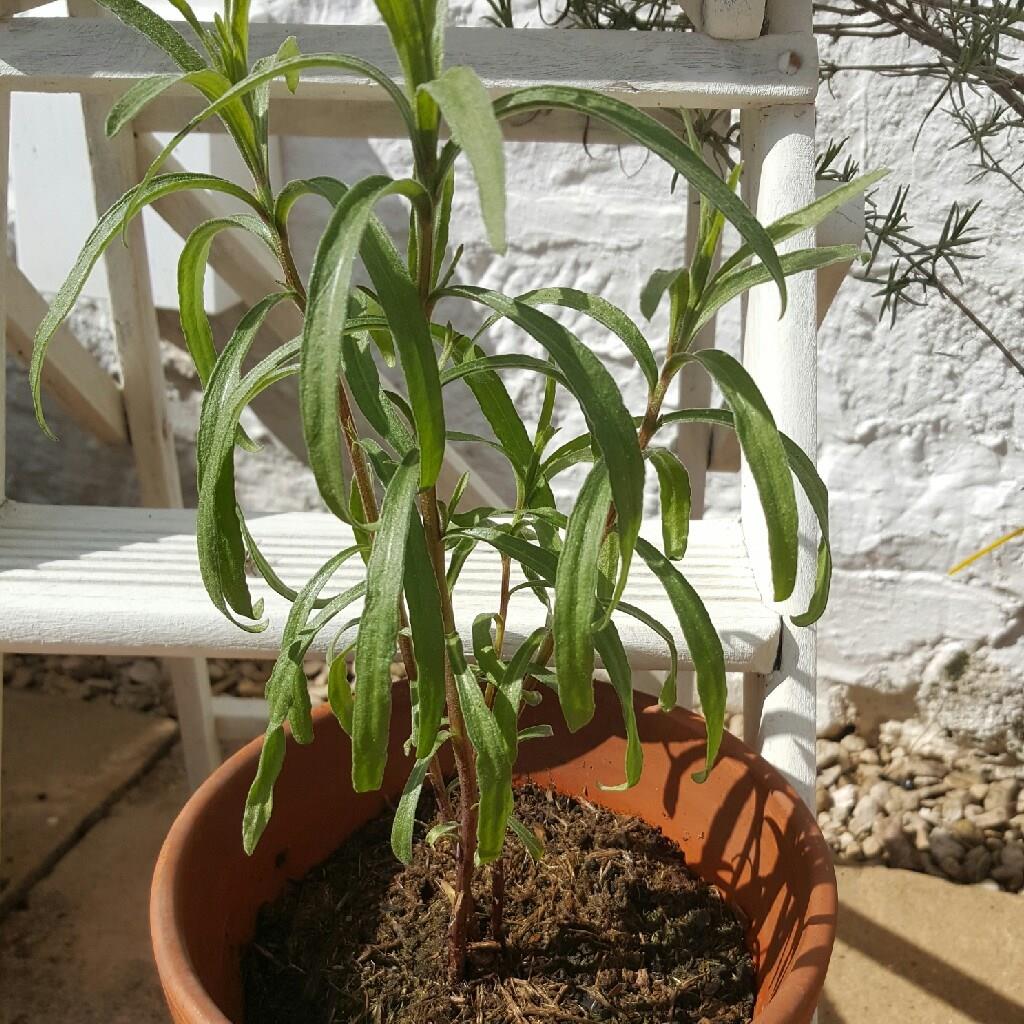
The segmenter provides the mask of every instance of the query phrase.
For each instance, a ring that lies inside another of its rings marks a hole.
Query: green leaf
[[[456,363],[440,373],[440,380],[442,387],[448,384],[474,375],[508,369],[527,370],[545,375],[565,385],[565,378],[556,366],[547,360],[523,354],[499,355],[483,356]]]
[[[420,85],[420,90],[428,93],[436,102],[456,144],[466,153],[476,181],[484,224],[491,245],[499,253],[506,252],[506,233],[505,214],[506,200],[505,167],[502,131],[493,111],[491,101],[483,84],[471,67],[452,66],[433,81]]]
[[[500,681],[504,673],[504,667],[501,663],[499,653],[495,651],[491,627],[498,617],[492,613],[481,613],[474,618],[471,632],[473,652],[478,668],[490,684],[497,685]]]
[[[423,785],[426,779],[431,761],[448,737],[448,733],[442,733],[436,737],[436,742],[429,748],[429,753],[417,759],[410,773],[400,798],[393,822],[391,837],[392,850],[399,861],[408,865],[412,859],[412,842],[415,818]]]
[[[620,538],[622,568],[613,603],[618,599],[625,584],[636,539],[639,533],[643,512],[643,457],[637,440],[636,427],[623,401],[620,387],[600,360],[569,331],[555,320],[521,302],[487,289],[464,286],[448,289],[446,293],[488,306],[514,322],[538,341],[554,359],[583,410],[593,437],[606,463],[617,514],[616,528]],[[533,448],[530,444],[530,457],[532,462]]]
[[[301,56],[296,36],[288,36],[281,44],[276,54],[277,64],[286,64],[290,59]],[[292,94],[296,93],[300,79],[300,72],[291,65],[284,75],[287,88]]]
[[[798,516],[793,483],[784,447],[773,417],[753,379],[736,359],[724,351],[710,349],[693,353],[689,356],[705,368],[719,387],[734,416],[738,438],[757,488],[766,523],[775,601],[782,601],[789,597],[795,584],[799,546],[798,535]]]
[[[562,287],[552,287],[534,290],[517,296],[516,301],[532,306],[555,305],[583,313],[610,330],[624,343],[643,373],[651,390],[656,387],[659,374],[657,362],[648,342],[634,322],[618,307],[598,296],[574,289]],[[481,328],[481,332],[487,329],[500,318],[494,316]]]
[[[682,559],[685,554],[688,538],[691,503],[690,483],[688,473],[674,452],[666,448],[653,446],[647,449],[646,455],[657,471],[661,506],[663,545],[667,556],[673,560]]]
[[[562,550],[558,556],[553,624],[555,665],[559,683],[559,699],[567,725],[573,733],[590,721],[594,713],[594,633],[601,552],[611,495],[608,472],[603,462],[597,462],[585,480],[569,518]]]
[[[508,457],[524,479],[528,473],[534,455],[532,441],[515,405],[497,372],[489,369],[478,369],[474,367],[473,372],[467,375],[465,380],[481,411]],[[480,360],[488,358],[482,349],[467,338],[457,335],[454,339],[454,349],[458,362],[480,364]],[[554,506],[554,499],[549,489],[537,498],[539,503]]]
[[[414,446],[415,441],[405,424],[383,392],[376,364],[369,347],[370,343],[367,336],[347,333],[341,338],[341,355],[342,373],[357,405],[371,427],[402,456]],[[348,321],[347,328],[352,327],[352,321]]]
[[[520,841],[529,855],[535,862],[539,862],[544,854],[544,844],[531,829],[527,828],[518,818],[513,815],[509,819],[509,827]]]
[[[714,277],[701,299],[698,315],[690,331],[691,336],[713,317],[728,301],[771,279],[762,263],[744,268],[727,272],[723,269]],[[834,246],[799,250],[784,254],[780,258],[783,273],[787,277],[807,271],[814,271],[839,262],[849,262],[860,257],[860,247],[853,245]]]
[[[328,700],[331,708],[344,732],[351,738],[353,728],[353,714],[354,702],[348,676],[348,665],[346,657],[336,657],[331,663],[328,673]]]
[[[652,319],[665,293],[679,276],[686,271],[683,267],[672,269],[659,269],[654,271],[648,279],[641,291],[640,298],[640,311],[647,320]]]
[[[766,227],[766,232],[773,242],[777,243],[818,225],[830,214],[869,188],[890,173],[889,169],[883,168],[858,177],[837,187],[798,210],[785,215]],[[753,254],[749,245],[741,244],[720,269],[719,276],[727,276]]]
[[[498,120],[538,110],[555,108],[572,110],[608,124],[639,143],[664,160],[729,220],[771,273],[778,286],[784,310],[786,291],[784,277],[775,248],[768,234],[749,209],[687,144],[667,127],[633,106],[598,93],[569,86],[538,86],[516,90],[501,97],[493,105]]]
[[[707,730],[706,769],[694,775],[695,781],[703,781],[713,766],[723,734],[727,693],[724,655],[717,631],[699,595],[671,562],[650,543],[640,538],[637,545],[637,552],[661,583],[676,613],[681,631],[686,641],[695,667],[698,692]]]
[[[271,253],[276,255],[274,241],[263,221],[251,215],[236,215],[209,220],[201,224],[190,233],[182,249],[177,271],[178,282],[179,316],[183,335],[201,382],[206,384],[216,359],[212,329],[205,308],[204,285],[210,250],[217,235],[223,230],[238,228],[249,232],[266,244]]]
[[[108,10],[124,23],[146,36],[174,61],[184,71],[189,72],[205,68],[206,64],[201,56],[170,23],[161,18],[138,0],[96,0],[100,5]]]
[[[496,719],[489,708],[474,674],[467,664],[458,634],[449,634],[446,638],[448,661],[455,678],[468,736],[476,752],[476,767],[480,794],[477,818],[478,858],[481,865],[492,862],[502,855],[505,834],[513,807],[512,780],[512,763]]]
[[[356,688],[353,724],[353,786],[357,793],[380,788],[386,764],[391,705],[391,683],[390,668],[399,626],[399,598],[402,592],[408,538],[419,466],[417,451],[406,456],[396,470],[383,499],[377,531],[367,568],[367,593],[357,639],[355,666]]]
[[[256,776],[248,794],[243,819],[243,841],[246,852],[251,855],[270,818],[273,806],[273,789],[283,764],[285,753],[284,723],[288,719],[297,741],[309,743],[313,737],[309,711],[309,697],[302,665],[306,652],[319,631],[332,617],[365,594],[365,583],[360,583],[331,599],[318,617],[310,624],[307,619],[325,585],[345,560],[358,551],[355,546],[331,556],[298,594],[283,631],[282,648],[266,685],[266,696],[270,714]]]
[[[475,526],[462,529],[451,535],[452,539],[467,538],[488,543],[502,553],[510,556],[526,569],[536,573],[551,583],[554,584],[557,568],[557,559],[554,554],[518,536],[511,534],[508,530],[492,526]]]
[[[599,783],[600,789],[608,791],[621,791],[634,787],[638,782],[642,773],[644,760],[643,749],[639,736],[635,712],[630,665],[620,637],[614,624],[610,622],[594,635],[594,641],[612,686],[618,696],[626,730],[627,748],[625,759],[625,782],[617,786],[608,786]],[[561,692],[561,679],[559,675],[559,689]]]
[[[147,170],[142,186],[146,187],[160,168],[181,142],[185,138],[209,117],[238,108],[239,100],[276,78],[283,78],[288,82],[303,71],[316,68],[333,68],[363,75],[382,87],[395,104],[406,123],[415,144],[417,131],[411,108],[401,91],[380,69],[358,58],[345,55],[315,54],[293,58],[256,70],[221,93],[212,98],[212,102],[196,115],[166,144]]]
[[[245,547],[237,513],[234,486],[233,451],[241,413],[250,398],[253,377],[262,383],[262,372],[269,367],[266,360],[240,382],[241,365],[269,311],[291,293],[279,293],[265,298],[244,315],[212,370],[204,396],[197,439],[197,459],[199,494],[197,508],[197,542],[201,576],[212,602],[226,617],[248,631],[264,630],[267,623],[245,624],[235,619],[230,610],[249,619],[260,619],[263,603],[253,605],[245,573]],[[276,363],[278,355],[270,356],[270,364]]]
[[[279,726],[266,733],[261,751],[257,771],[247,795],[243,817],[242,833],[244,849],[247,855],[252,855],[272,815],[274,786],[282,768],[286,750],[286,740],[283,727]]]
[[[163,74],[145,78],[134,83],[114,104],[108,114],[105,126],[107,137],[114,137],[125,125],[133,120],[145,106],[160,95],[170,87],[185,80],[186,76],[179,74]]]
[[[665,625],[642,609],[624,601],[620,601],[617,610],[637,619],[653,631],[666,643],[670,658],[670,667],[667,673],[659,695],[659,704],[663,711],[670,711],[677,703],[678,651],[672,632]]]
[[[410,513],[410,524],[403,584],[408,610],[416,668],[417,722],[416,750],[420,757],[434,745],[445,709],[445,662],[444,633],[439,591],[429,556],[423,525],[414,508]]]
[[[257,209],[258,204],[254,197],[238,185],[212,175],[188,173],[177,173],[155,177],[144,190],[141,186],[129,191],[105,212],[87,239],[73,267],[36,331],[29,376],[37,422],[49,438],[55,438],[45,420],[42,408],[41,389],[42,370],[48,347],[56,330],[65,319],[78,298],[89,275],[107,247],[118,234],[130,205],[135,201],[139,209],[175,192],[192,189],[204,189],[223,192]]]
[[[319,242],[310,277],[303,337],[300,397],[304,436],[318,488],[329,508],[344,520],[347,495],[342,472],[343,456],[337,416],[338,377],[342,367],[342,351],[337,339],[345,332],[354,263],[370,224],[374,204],[388,194],[422,197],[422,188],[415,182],[376,176],[361,182],[341,196]],[[430,452],[427,466],[420,465],[424,487],[432,484],[443,458],[444,431],[440,389],[428,329],[424,329],[430,350],[424,355],[423,331],[417,338],[397,333],[422,451]],[[398,290],[391,304],[405,312],[411,299],[402,284],[415,291],[410,280],[378,251],[364,247],[364,258],[379,274],[390,274]]]
[[[529,740],[538,739],[551,738],[554,734],[552,726],[548,724],[542,724],[529,727],[519,731],[517,739],[521,743]]]
[[[505,667],[494,696],[493,713],[506,746],[510,763],[514,764],[518,754],[518,721],[524,693],[523,684],[533,658],[548,633],[547,627],[541,627],[533,632],[520,646]]]
[[[459,830],[459,823],[454,821],[444,821],[433,826],[426,834],[425,840],[429,846],[433,847],[443,838],[450,836],[454,836]]]
[[[819,476],[813,463],[798,445],[785,434],[780,434],[790,468],[806,494],[818,521],[821,536],[818,545],[815,589],[806,611],[790,618],[795,625],[808,626],[817,621],[825,611],[829,594],[832,569],[829,535],[828,494],[826,486]],[[723,425],[735,430],[734,414],[727,410],[697,409],[686,409],[666,414],[660,422],[664,424],[683,422],[699,422]]]

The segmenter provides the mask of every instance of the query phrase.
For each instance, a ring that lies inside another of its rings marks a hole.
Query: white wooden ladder
[[[203,656],[275,657],[285,614],[282,600],[254,580],[254,596],[265,597],[272,627],[260,635],[239,632],[209,604],[198,573],[191,511],[182,508],[159,355],[159,335],[139,222],[124,246],[112,245],[106,256],[122,381],[112,381],[68,330],[54,344],[45,382],[49,394],[98,438],[133,446],[141,484],[142,508],[90,508],[23,504],[0,497],[0,651],[141,654],[165,657],[173,678],[190,780],[197,784],[219,760],[218,740],[246,738],[261,730],[259,702],[210,697]],[[452,28],[446,45],[448,63],[470,63],[495,94],[522,85],[556,82],[598,89],[644,108],[739,110],[747,200],[765,222],[814,199],[814,134],[817,57],[808,0],[771,0],[764,36],[761,13],[744,0],[695,0],[694,21],[723,33],[715,12],[729,11],[726,27],[744,38],[723,40],[701,33],[550,32]],[[745,735],[810,798],[814,786],[815,636],[813,629],[794,630],[769,598],[767,542],[754,486],[743,467],[740,521],[696,521],[682,569],[700,592],[721,635],[729,670],[744,673]],[[12,17],[39,4],[32,0],[0,0],[0,102],[0,225],[5,223],[10,91],[78,93],[82,96],[99,210],[135,183],[153,153],[152,132],[176,128],[195,104],[172,90],[150,106],[130,131],[110,142],[99,127],[110,102],[135,80],[168,69],[158,50],[84,0],[70,0],[72,18]],[[790,280],[788,311],[779,319],[776,292],[766,286],[751,293],[745,309],[744,358],[783,430],[813,458],[816,445],[815,331],[846,270],[841,268],[817,279],[808,273]],[[275,90],[271,121],[294,135],[338,135],[337,102],[348,104],[342,131],[360,137],[398,132],[378,87],[356,76],[324,72],[304,78],[296,96]],[[326,514],[253,515],[249,525],[280,574],[298,582],[347,541],[346,528]],[[254,55],[273,52],[288,33],[296,35],[303,52],[354,52],[398,75],[383,28],[257,24],[251,36]],[[220,234],[210,261],[231,287],[250,304],[275,289],[273,267],[239,235]],[[0,330],[7,326],[7,349],[22,358],[45,306],[16,266],[0,257]],[[480,548],[464,571],[456,608],[463,631],[493,592],[498,556]],[[707,468],[721,468],[740,455],[711,433],[693,431],[680,442],[700,509]],[[208,198],[189,193],[161,201],[156,209],[179,234],[219,211]],[[645,628],[625,619],[619,624],[635,669],[667,668],[663,644]],[[510,138],[579,139],[582,121],[552,113],[508,128]],[[791,607],[805,606],[814,583],[814,517],[805,503],[800,506],[802,559]],[[658,586],[638,569],[626,596],[667,622],[675,620]],[[860,240],[855,209],[819,228],[822,243]],[[509,640],[536,627],[536,603],[525,599],[512,609]],[[270,324],[281,339],[295,334],[292,314],[279,307]],[[3,457],[3,392],[0,386],[0,463]],[[448,462],[447,478],[453,481],[464,466]],[[709,396],[689,394],[687,404],[706,404]],[[800,235],[786,245],[802,248],[812,241]],[[714,344],[713,325],[700,342]]]

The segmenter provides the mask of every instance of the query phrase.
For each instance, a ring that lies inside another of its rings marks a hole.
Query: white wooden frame
[[[248,735],[254,706],[218,702],[215,716],[198,656],[217,652],[272,657],[279,633],[237,634],[206,605],[196,573],[189,512],[172,510],[180,503],[163,395],[156,326],[145,263],[138,245],[129,259],[118,246],[107,259],[123,261],[112,279],[128,282],[113,300],[124,379],[122,422],[106,385],[92,372],[76,373],[68,360],[90,358],[70,336],[62,336],[50,382],[81,422],[117,442],[126,423],[144,480],[144,502],[170,511],[66,509],[0,505],[0,650],[119,650],[175,655],[183,734],[196,778],[216,759],[214,719],[222,736]],[[452,29],[447,45],[450,62],[471,62],[494,95],[527,83],[555,80],[597,88],[657,113],[664,107],[740,110],[748,200],[764,220],[796,207],[814,197],[814,98],[817,86],[817,60],[808,0],[773,0],[767,7],[768,35],[722,42],[703,34],[556,33]],[[734,669],[745,672],[746,735],[809,797],[813,791],[815,630],[790,630],[783,613],[807,601],[813,584],[815,543],[810,510],[801,506],[803,556],[796,593],[787,608],[775,608],[767,597],[768,552],[759,504],[744,470],[741,524],[696,524],[685,568],[706,598]],[[167,69],[158,53],[111,19],[17,19],[0,23],[0,131],[6,144],[9,90],[81,92],[89,121],[134,79]],[[788,312],[779,320],[776,294],[767,285],[751,294],[746,308],[744,358],[783,428],[813,458],[816,444],[815,327],[839,283],[805,274],[790,280]],[[324,73],[305,78],[296,98],[275,88],[273,107],[286,106],[289,134],[338,134],[337,120],[323,115],[340,101],[346,102],[346,133],[362,136],[392,132],[379,124],[382,99],[376,86],[356,76]],[[99,206],[136,180],[137,163],[153,149],[145,133],[178,124],[194,102],[171,91],[152,107],[117,146],[94,146]],[[371,27],[254,26],[253,51],[272,51],[285,34],[296,34],[304,52],[340,50],[357,53],[397,73],[383,31]],[[274,271],[245,243],[225,238],[214,265],[244,300],[263,296]],[[299,522],[256,520],[284,562],[297,572],[311,555],[309,537],[331,538],[338,524],[308,515]],[[580,120],[554,114],[507,126],[512,138],[578,138]],[[2,304],[9,297],[16,346],[23,350],[33,311],[13,269],[14,290],[0,289],[0,325],[6,320]],[[161,212],[180,233],[211,211],[209,198],[165,199]],[[626,629],[631,658],[641,670],[663,663],[664,657],[643,630]],[[162,621],[126,599],[145,580],[158,582],[166,611]],[[714,464],[717,435],[707,432],[684,454],[695,477]],[[467,571],[469,579],[494,577],[483,552]],[[702,0],[702,17],[718,12],[735,7],[730,0]],[[34,6],[26,0],[0,0],[0,15]],[[640,573],[630,588],[643,600],[654,600]],[[836,230],[846,238],[857,228],[854,215]],[[85,15],[89,0],[72,0],[72,14]],[[0,192],[6,180],[7,161],[0,152]],[[761,21],[749,12],[731,27]],[[286,337],[288,312],[274,330]],[[47,637],[37,628],[45,613]]]

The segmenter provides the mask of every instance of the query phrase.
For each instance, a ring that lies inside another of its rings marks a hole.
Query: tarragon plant
[[[594,714],[594,671],[597,656],[621,704],[628,740],[624,787],[636,785],[642,769],[628,658],[611,613],[635,616],[664,639],[672,665],[660,697],[665,709],[675,705],[676,625],[692,655],[707,728],[707,770],[715,760],[723,728],[726,688],[722,646],[703,603],[676,564],[686,551],[689,510],[688,476],[671,448],[656,443],[664,428],[696,421],[735,428],[765,508],[775,600],[786,600],[795,585],[798,544],[794,476],[807,493],[822,529],[817,590],[798,624],[811,624],[823,611],[830,578],[826,492],[809,459],[778,428],[744,366],[722,351],[691,351],[695,333],[723,304],[755,285],[773,283],[785,299],[785,278],[857,255],[850,246],[776,252],[776,244],[820,222],[870,180],[842,183],[831,195],[765,228],[735,194],[738,170],[727,183],[705,164],[687,139],[623,102],[572,86],[529,87],[493,99],[470,67],[443,67],[444,0],[377,0],[403,74],[400,83],[354,55],[302,54],[291,37],[273,55],[249,59],[247,0],[228,0],[213,26],[199,24],[186,0],[173,0],[194,40],[135,0],[101,0],[103,5],[162,49],[181,70],[139,81],[113,106],[106,128],[114,135],[170,86],[187,82],[207,103],[170,141],[139,183],[103,215],[37,332],[31,374],[39,423],[45,427],[38,388],[47,346],[101,254],[144,207],[173,192],[194,189],[222,192],[244,203],[249,212],[202,223],[185,242],[178,270],[181,328],[205,389],[198,435],[198,547],[202,578],[215,606],[245,631],[268,625],[246,579],[247,563],[291,603],[280,654],[265,687],[271,716],[244,815],[243,844],[252,851],[271,816],[274,785],[286,753],[285,725],[300,744],[314,737],[302,659],[321,633],[328,643],[330,704],[352,743],[352,782],[358,793],[381,787],[387,757],[395,650],[407,672],[413,715],[408,742],[416,757],[394,821],[393,850],[404,861],[411,856],[414,812],[428,777],[436,790],[441,820],[429,838],[453,833],[458,866],[449,955],[453,977],[463,976],[475,873],[488,864],[500,886],[502,853],[509,831],[540,857],[539,843],[514,817],[513,772],[519,743],[549,735],[550,727],[519,728],[520,710],[552,692],[570,729],[580,729]],[[701,235],[689,266],[655,273],[640,296],[647,317],[667,295],[670,325],[662,359],[628,315],[600,297],[559,285],[512,296],[460,281],[448,238],[458,155],[464,154],[473,173],[489,241],[501,253],[507,244],[502,119],[559,107],[603,122],[662,159],[702,197]],[[352,545],[334,553],[298,591],[281,579],[251,536],[234,490],[234,459],[253,445],[239,424],[244,409],[263,390],[297,375],[299,410],[311,468],[326,508],[352,529]],[[267,168],[270,85],[281,78],[293,92],[309,69],[333,69],[375,81],[402,117],[411,145],[411,169],[404,179],[376,175],[350,185],[328,176],[290,182],[275,193]],[[464,380],[494,434],[477,440],[501,451],[515,480],[516,504],[508,509],[463,507],[466,478],[444,496],[436,490],[447,439],[467,437],[446,430],[446,387]],[[283,286],[247,311],[219,353],[201,299],[210,244],[223,231],[250,232],[280,263]],[[207,174],[160,171],[180,140],[214,115],[221,119],[252,176],[247,186]],[[626,346],[648,382],[647,406],[636,416],[598,355],[541,307],[582,312]],[[466,559],[478,544],[500,552],[493,604],[471,624],[472,651],[460,640],[451,597]],[[299,273],[288,241],[289,212],[308,195],[331,209],[307,280]],[[505,641],[513,562],[546,610],[545,625],[512,650]],[[679,622],[670,627],[621,599],[632,565],[639,558],[661,582]],[[290,302],[303,314],[303,333],[249,367],[246,356],[270,310]],[[680,372],[708,372],[720,388],[728,409],[663,409],[670,386]],[[525,424],[500,377],[506,369],[535,373],[545,400],[537,423]],[[554,447],[552,417],[559,388],[580,404],[590,432]],[[663,551],[640,537],[646,463],[655,471],[661,495]],[[404,255],[373,211],[385,196],[401,196],[410,209],[410,234]],[[488,330],[508,319],[547,354],[488,354]],[[556,510],[550,483],[580,462],[591,466],[569,515]],[[468,337],[433,316],[441,299],[477,310],[480,326]],[[343,562],[363,559],[364,581],[338,594],[330,583]],[[346,613],[358,608],[353,689],[337,638],[353,628]],[[740,247],[714,270],[725,221],[739,232]],[[377,358],[401,371],[401,392],[382,384]],[[447,787],[437,760],[448,745],[458,787]],[[359,259],[372,285],[354,286]]]

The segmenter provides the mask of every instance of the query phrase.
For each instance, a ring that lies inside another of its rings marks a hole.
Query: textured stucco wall
[[[1011,547],[954,580],[944,574],[963,555],[1021,520],[1024,459],[1018,444],[1022,383],[950,308],[936,304],[906,313],[895,330],[877,322],[877,304],[867,288],[848,282],[820,333],[820,466],[831,492],[836,571],[830,610],[820,627],[821,718],[826,724],[851,713],[883,717],[910,715],[919,702],[926,718],[978,742],[1024,744],[1024,545]],[[485,244],[472,188],[465,188],[456,210],[453,240],[466,243],[459,278],[514,293],[545,284],[568,284],[604,295],[639,319],[638,292],[650,270],[681,261],[684,197],[670,194],[668,169],[628,148],[522,143],[508,146],[510,245],[507,257],[497,258]],[[913,185],[912,211],[922,236],[937,232],[948,203],[985,197],[984,280],[970,297],[1004,337],[1018,343],[1024,294],[1020,286],[1024,227],[1019,194],[986,182],[970,186],[961,152],[950,152],[948,129],[940,113],[925,127],[915,150],[912,139],[934,94],[932,85],[857,75],[839,77],[821,97],[819,138],[850,136],[850,150],[867,167],[892,166],[892,181]],[[130,471],[124,461],[77,441],[73,454],[41,442],[29,424],[21,374],[12,374],[11,492],[15,497],[107,501],[101,482],[110,478],[117,498],[130,499]],[[287,177],[330,172],[350,181],[372,172],[405,173],[408,153],[400,142],[339,142],[287,139],[281,155]],[[241,486],[254,504],[277,507],[310,506],[316,496],[306,475],[274,446],[242,473]],[[278,0],[263,7],[271,20],[354,21],[374,18],[369,0],[340,9],[328,0]],[[615,368],[632,408],[642,407],[643,385],[626,352],[582,320],[567,320]],[[170,378],[186,458],[194,420],[194,380],[176,357]],[[323,210],[311,205],[297,208],[295,236],[307,261],[323,221]],[[715,475],[711,482],[709,515],[733,515],[737,491],[733,477]],[[506,375],[514,399],[527,416],[539,411],[540,390],[532,377]],[[494,486],[504,487],[500,465],[476,451],[466,453]],[[474,431],[485,426],[467,400],[452,417],[454,427]],[[558,421],[566,438],[585,429],[579,411],[565,403]],[[737,316],[730,310],[720,329],[720,345],[738,350]],[[454,18],[477,25],[485,5],[453,4]],[[494,334],[498,350],[523,349],[523,339],[506,330]],[[562,499],[574,495],[580,476],[569,473],[555,490]],[[399,232],[405,217],[396,203],[384,217]],[[535,26],[540,20],[531,4],[519,6]],[[866,57],[844,44],[842,55],[859,60]],[[650,337],[662,338],[664,323],[656,319]],[[884,59],[874,42],[870,60]]]

